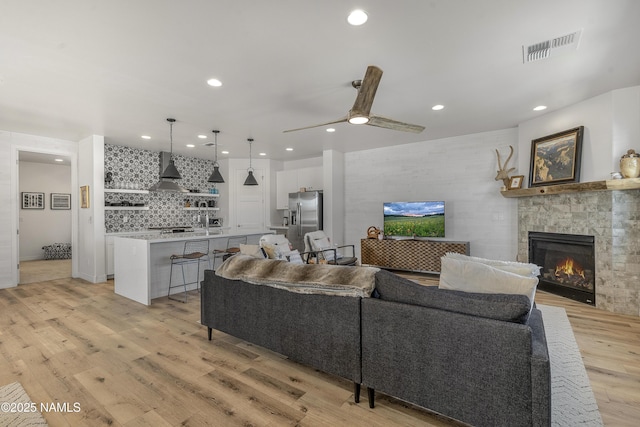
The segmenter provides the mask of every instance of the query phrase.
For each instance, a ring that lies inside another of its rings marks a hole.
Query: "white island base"
[[[183,254],[185,241],[208,239],[210,243],[210,256],[213,264],[213,256],[211,252],[215,249],[225,249],[228,237],[247,236],[247,244],[258,244],[260,237],[266,234],[274,234],[271,230],[240,233],[191,232],[185,233],[118,236],[114,237],[114,289],[116,294],[120,295],[146,305],[151,305],[152,299],[168,296],[171,265],[170,255],[175,254]],[[195,277],[197,270],[196,264],[185,266],[186,282],[195,282],[187,286],[187,290],[192,290],[197,288]],[[182,283],[182,273],[180,268],[173,268],[173,285]],[[200,276],[197,281],[203,280],[204,270],[210,267],[203,262],[200,268]],[[182,293],[184,288],[174,288],[172,293]]]

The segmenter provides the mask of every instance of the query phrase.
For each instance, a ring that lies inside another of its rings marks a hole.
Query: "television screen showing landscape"
[[[427,201],[423,202],[384,202],[384,235],[389,236],[441,237],[445,237],[445,205],[443,201]]]

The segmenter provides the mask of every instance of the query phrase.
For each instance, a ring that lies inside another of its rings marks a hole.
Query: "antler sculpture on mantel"
[[[503,181],[505,187],[508,188],[510,179],[508,174],[517,168],[514,167],[507,169],[508,164],[513,155],[513,148],[510,144],[510,153],[504,164],[501,164],[501,159],[499,151],[496,149],[497,158],[498,162],[498,168],[497,174],[495,178],[496,181],[501,180]]]

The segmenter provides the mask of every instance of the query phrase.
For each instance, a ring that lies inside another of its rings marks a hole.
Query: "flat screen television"
[[[423,237],[445,237],[445,205],[444,201],[423,201],[419,202],[384,202],[384,235],[389,237],[400,236],[408,236],[416,238]]]

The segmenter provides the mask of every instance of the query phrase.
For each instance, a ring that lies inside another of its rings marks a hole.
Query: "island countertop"
[[[199,228],[195,232],[161,233],[154,232],[141,234],[137,233],[114,236],[114,289],[115,293],[146,305],[150,305],[153,298],[165,297],[168,295],[171,270],[171,255],[183,253],[185,242],[193,240],[209,240],[209,252],[212,260],[211,252],[216,249],[226,249],[227,239],[231,237],[247,236],[247,244],[258,244],[260,237],[266,234],[273,234],[274,230],[260,230],[240,232],[226,232],[222,230],[208,231]],[[196,265],[185,266],[185,274],[194,276],[186,281],[194,283],[187,286],[187,290],[196,289],[196,283],[203,279],[204,269],[213,267],[203,265],[200,269],[200,277],[195,280]],[[181,269],[174,269],[174,275],[173,280],[182,283]]]

